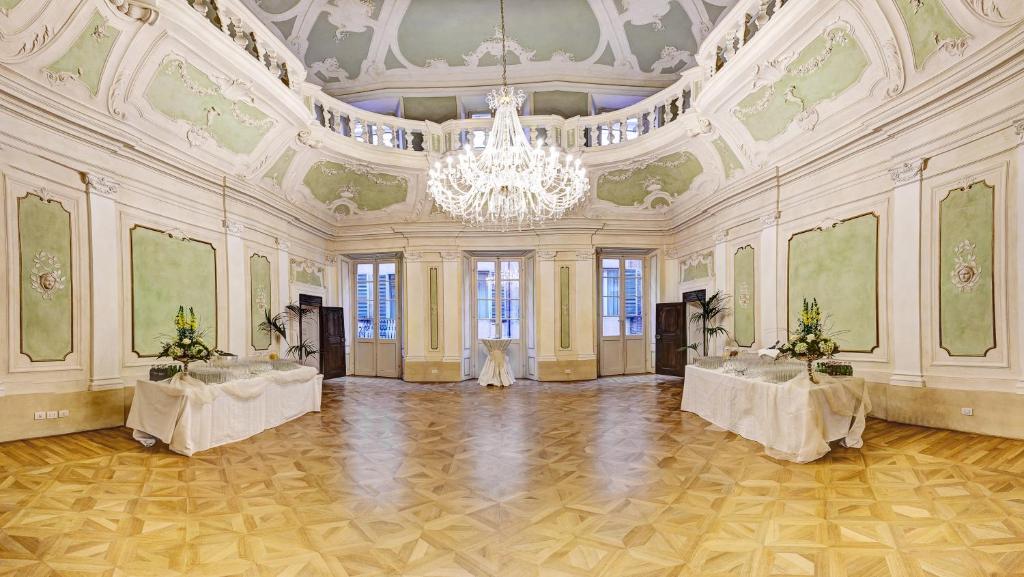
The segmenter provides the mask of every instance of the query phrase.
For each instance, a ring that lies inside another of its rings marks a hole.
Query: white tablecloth
[[[831,377],[817,373],[818,384],[811,383],[806,374],[784,383],[777,384],[692,366],[686,366],[682,409],[696,414],[716,425],[764,445],[766,454],[775,458],[804,463],[820,458],[829,451],[828,441],[844,439],[846,446],[855,448],[863,446],[862,435],[871,405],[864,379],[855,377]]]
[[[507,353],[512,341],[508,339],[480,339],[488,353],[488,357],[481,371],[479,378],[480,385],[485,386],[489,385],[508,386],[515,382],[514,375],[508,362]]]
[[[171,450],[188,456],[213,447],[244,439],[312,411],[320,412],[323,376],[310,366],[293,370],[268,372],[252,378],[209,385],[195,379],[178,375],[169,381],[156,382],[145,380],[137,381],[133,400],[126,425],[135,430],[132,436],[149,447],[157,438],[169,444]]]

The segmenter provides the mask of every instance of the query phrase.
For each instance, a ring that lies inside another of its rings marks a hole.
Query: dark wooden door
[[[345,353],[346,346],[344,324],[344,309],[339,307],[320,307],[320,349],[321,371],[326,379],[346,376]]]
[[[656,308],[656,325],[655,330],[656,374],[679,376],[684,376],[686,360],[686,334],[685,303],[657,303]]]

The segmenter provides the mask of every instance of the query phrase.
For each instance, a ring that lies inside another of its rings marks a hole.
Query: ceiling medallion
[[[518,113],[525,99],[525,93],[507,85],[507,53],[504,11],[504,0],[500,1],[501,25],[502,86],[489,94],[487,101],[493,111],[494,121],[483,151],[476,155],[468,144],[462,152],[449,154],[444,160],[435,163],[428,176],[428,190],[436,205],[454,218],[470,225],[499,228],[503,230],[531,228],[545,222],[558,219],[582,200],[589,188],[589,182],[579,160],[570,155],[562,156],[556,146],[545,147],[541,138],[532,146],[526,138]]]

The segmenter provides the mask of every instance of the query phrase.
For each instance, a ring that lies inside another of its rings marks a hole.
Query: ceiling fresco
[[[253,12],[307,64],[311,81],[322,83],[326,91],[339,96],[368,90],[472,86],[496,81],[501,39],[498,24],[498,0],[243,0]],[[693,65],[698,45],[736,0],[511,0],[506,3],[507,42],[511,82],[535,82],[553,81],[621,86],[654,87],[669,85],[680,71]]]

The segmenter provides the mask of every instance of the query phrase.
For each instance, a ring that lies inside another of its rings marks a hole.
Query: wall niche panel
[[[272,279],[271,264],[268,257],[254,253],[250,257],[250,322],[251,344],[254,350],[260,351],[269,349],[271,344],[271,335],[260,329],[260,325],[265,319],[266,313],[272,306]]]
[[[755,250],[750,244],[736,250],[733,260],[734,267],[733,280],[734,322],[734,338],[738,346],[745,347],[752,347],[756,339],[755,320],[756,292],[755,279]]]
[[[18,199],[18,231],[20,270],[20,351],[33,362],[63,361],[74,351],[72,249],[72,214],[56,199],[45,199],[34,192]]]
[[[141,357],[156,357],[160,348],[160,341],[172,334],[173,320],[179,306],[192,307],[199,318],[200,329],[205,332],[207,345],[217,347],[217,289],[215,248],[210,243],[189,239],[182,239],[152,228],[136,225],[130,231],[132,294],[132,337],[133,351]]]
[[[981,180],[968,186],[951,190],[939,203],[939,332],[940,346],[952,357],[983,357],[997,346],[994,281],[995,187]]]
[[[803,299],[816,298],[826,317],[826,327],[841,333],[837,339],[842,352],[872,353],[879,345],[878,274],[879,218],[877,214],[869,213],[794,234],[789,240],[787,299],[788,330],[795,330]]]

